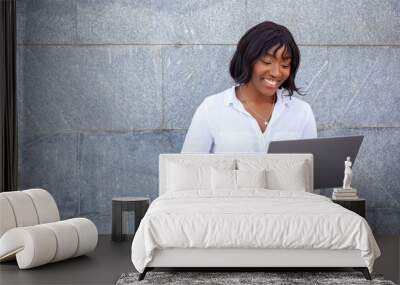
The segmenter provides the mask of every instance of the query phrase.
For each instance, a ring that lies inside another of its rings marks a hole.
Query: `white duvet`
[[[162,195],[153,202],[141,222],[132,244],[132,261],[136,269],[141,273],[151,260],[155,249],[174,248],[259,248],[344,249],[359,249],[371,273],[374,261],[380,255],[380,251],[373,236],[370,228],[365,219],[354,213],[345,209],[323,196],[304,192],[251,189],[232,192],[207,193],[195,191],[173,192]]]

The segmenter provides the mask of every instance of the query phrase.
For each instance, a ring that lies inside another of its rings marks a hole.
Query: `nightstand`
[[[116,197],[112,199],[112,241],[122,241],[126,239],[127,219],[127,212],[134,211],[135,215],[135,234],[139,226],[141,220],[144,216],[149,206],[150,202],[150,198],[144,197]]]
[[[352,211],[356,213],[364,218],[366,217],[366,201],[365,199],[345,200],[338,200],[332,199],[333,202],[338,204],[347,209]]]

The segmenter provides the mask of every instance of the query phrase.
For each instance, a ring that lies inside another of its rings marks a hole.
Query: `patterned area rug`
[[[271,272],[148,272],[144,280],[138,281],[139,273],[134,273],[122,274],[116,284],[119,285],[136,285],[155,284],[159,285],[168,284],[177,284],[181,285],[188,284],[211,284],[215,285],[220,284],[226,285],[237,284],[269,284],[273,285],[282,284],[286,285],[303,284],[323,284],[332,285],[363,284],[396,285],[392,281],[384,280],[382,276],[372,275],[373,281],[366,280],[361,272],[277,272],[279,273]]]

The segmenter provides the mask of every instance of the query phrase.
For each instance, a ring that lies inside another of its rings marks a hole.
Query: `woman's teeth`
[[[270,86],[275,87],[277,86],[277,81],[270,80],[264,79],[264,81],[270,85]]]

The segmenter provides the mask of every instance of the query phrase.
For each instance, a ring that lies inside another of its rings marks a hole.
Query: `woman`
[[[316,122],[311,108],[308,103],[292,96],[294,92],[300,93],[295,84],[295,78],[300,61],[300,51],[288,29],[275,23],[267,21],[255,26],[245,33],[239,42],[230,64],[230,73],[237,85],[218,94],[206,97],[194,114],[192,121],[187,133],[182,152],[210,153],[231,152],[267,152],[269,143],[274,140],[284,140],[310,138],[317,137]]]

